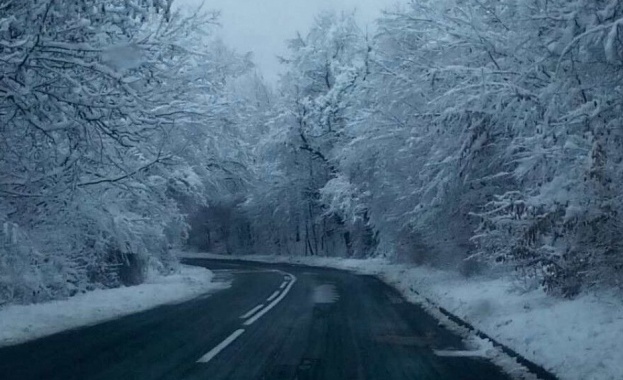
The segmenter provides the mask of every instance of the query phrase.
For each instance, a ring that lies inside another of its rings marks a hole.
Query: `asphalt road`
[[[481,358],[438,356],[434,350],[465,350],[461,339],[438,326],[437,322],[417,306],[408,303],[394,290],[373,277],[354,275],[339,271],[282,265],[268,265],[208,260],[188,260],[192,264],[206,266],[232,282],[231,288],[181,304],[161,307],[106,323],[67,332],[19,345],[0,349],[0,380],[102,379],[109,380],[160,379],[251,380],[256,379],[285,380],[325,380],[460,379],[467,380],[508,379],[498,368]]]

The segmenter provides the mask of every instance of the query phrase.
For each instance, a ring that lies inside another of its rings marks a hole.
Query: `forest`
[[[288,54],[282,57],[283,73],[277,85],[266,83],[254,67],[252,55],[236,52],[214,36],[220,14],[203,9],[188,15],[175,9],[171,0],[0,0],[0,304],[43,302],[93,290],[141,283],[150,271],[166,274],[177,270],[177,250],[190,249],[230,255],[259,254],[361,258],[385,257],[396,262],[435,267],[470,275],[513,276],[528,289],[540,288],[556,297],[573,297],[590,288],[621,288],[623,277],[623,5],[619,0],[416,0],[384,11],[372,33],[360,27],[351,13],[320,13],[312,28],[287,40]]]

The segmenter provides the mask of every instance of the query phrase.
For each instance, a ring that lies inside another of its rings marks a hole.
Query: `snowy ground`
[[[521,292],[511,279],[477,278],[466,279],[457,274],[429,268],[392,264],[382,260],[347,260],[328,258],[300,257],[250,256],[243,259],[267,262],[286,262],[351,270],[358,273],[375,275],[397,288],[411,301],[422,304],[451,328],[452,323],[437,311],[436,304],[443,307],[503,344],[554,373],[562,379],[575,380],[623,380],[623,299],[613,293],[586,294],[574,300],[561,300],[546,295],[541,291]],[[476,339],[481,351],[489,351],[487,355],[508,369],[513,367],[514,363],[508,363],[509,359],[491,350],[486,342]],[[224,257],[204,254],[185,254],[185,256],[216,257]]]
[[[181,266],[179,273],[164,277],[153,277],[144,284],[137,286],[103,290],[99,290],[75,296],[66,300],[55,301],[30,305],[13,305],[0,308],[0,346],[10,345],[38,338],[62,331],[83,326],[90,325],[148,309],[165,304],[176,303],[191,299],[205,293],[222,289],[229,285],[222,282],[213,282],[213,273],[207,269],[188,266]]]

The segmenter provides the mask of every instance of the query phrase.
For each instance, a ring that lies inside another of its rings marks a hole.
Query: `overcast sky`
[[[381,10],[399,2],[405,3],[407,0],[205,0],[208,9],[220,9],[222,13],[221,21],[222,25],[222,38],[230,46],[242,53],[250,51],[254,53],[256,63],[266,79],[272,82],[276,81],[280,68],[276,56],[284,53],[285,45],[284,41],[294,36],[297,31],[306,32],[313,21],[315,15],[319,12],[325,10],[350,11],[355,10],[362,28],[371,23],[379,15]],[[178,6],[191,7],[201,4],[203,0],[176,0]]]

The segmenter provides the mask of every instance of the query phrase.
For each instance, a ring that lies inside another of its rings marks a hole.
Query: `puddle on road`
[[[334,303],[338,301],[340,297],[336,289],[335,285],[329,284],[325,284],[314,287],[314,289],[312,298],[314,303],[319,304],[327,304]]]

